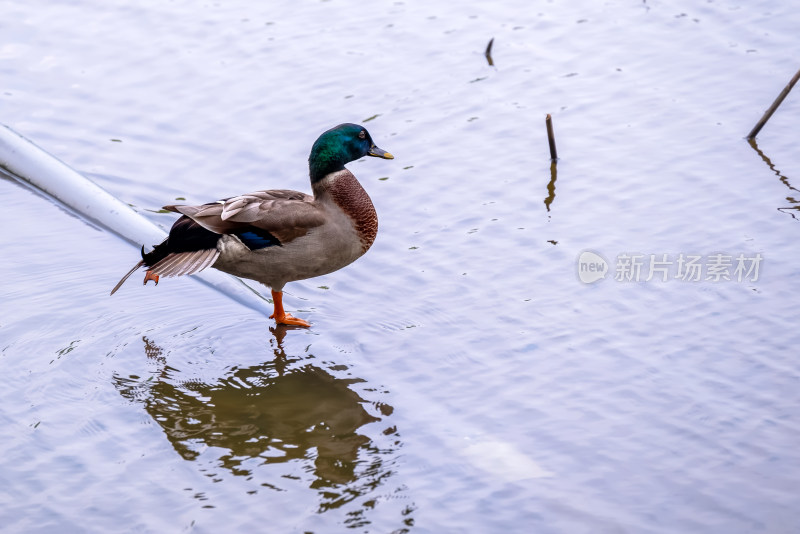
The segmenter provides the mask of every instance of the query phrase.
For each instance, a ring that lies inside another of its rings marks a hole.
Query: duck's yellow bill
[[[381,158],[386,159],[394,159],[394,156],[390,153],[383,150],[373,145],[370,149],[367,155]]]

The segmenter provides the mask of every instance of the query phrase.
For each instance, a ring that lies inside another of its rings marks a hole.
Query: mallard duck
[[[356,124],[345,123],[324,132],[313,144],[309,158],[310,179],[313,196],[292,190],[264,190],[198,206],[172,205],[163,208],[183,215],[173,224],[167,238],[147,254],[142,246],[142,259],[113,287],[112,296],[139,267],[146,267],[144,284],[151,280],[158,284],[159,278],[194,274],[210,267],[264,284],[270,288],[274,306],[272,317],[278,324],[310,326],[308,322],[283,311],[282,291],[286,283],[331,273],[353,262],[368,250],[376,237],[378,226],[377,214],[369,196],[353,174],[345,168],[345,164],[365,156],[393,159],[391,154],[377,147],[365,128]]]

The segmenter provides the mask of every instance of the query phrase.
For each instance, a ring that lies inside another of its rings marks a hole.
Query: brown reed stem
[[[798,71],[764,114],[748,135],[746,139],[754,139],[763,127],[780,105],[800,78],[800,69]]]
[[[554,135],[551,115],[547,113],[546,120],[546,124],[549,146],[551,158],[551,161],[556,162],[558,158],[557,153]]]

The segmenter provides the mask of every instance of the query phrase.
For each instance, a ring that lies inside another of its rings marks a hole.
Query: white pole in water
[[[167,236],[163,230],[118,199],[61,161],[5,125],[0,124],[0,166],[15,178],[32,186],[72,210],[85,219],[107,229],[133,244],[138,248],[143,244],[160,243]],[[266,299],[240,279],[212,269],[192,275],[204,283],[246,306],[268,315],[272,312],[271,307]]]

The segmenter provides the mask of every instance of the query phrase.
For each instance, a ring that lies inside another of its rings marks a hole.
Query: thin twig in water
[[[485,52],[485,56],[490,66],[494,66],[494,63],[491,54],[494,38],[491,38],[486,48]]]
[[[800,78],[800,69],[798,71],[764,114],[748,135],[746,139],[753,139],[760,131],[789,93]]]
[[[546,119],[546,124],[549,146],[551,158],[551,161],[556,162],[558,158],[557,159],[557,154],[552,123],[552,119],[550,114],[547,114]]]

